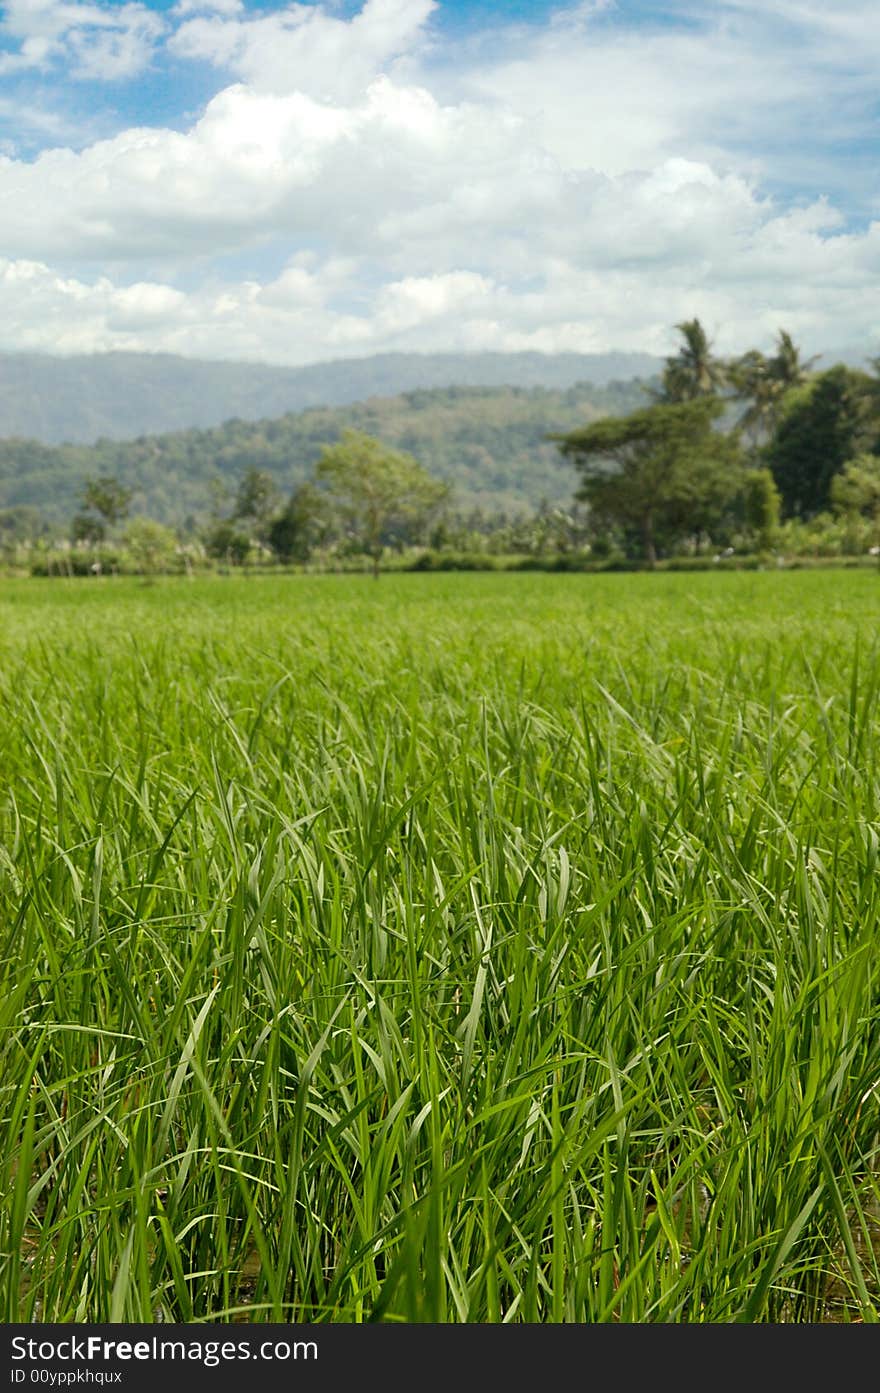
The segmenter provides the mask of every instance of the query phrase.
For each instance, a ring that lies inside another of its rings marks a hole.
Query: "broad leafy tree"
[[[84,507],[100,515],[108,528],[112,528],[127,517],[132,497],[132,490],[126,487],[114,476],[104,475],[87,479],[82,489],[81,497]]]
[[[846,463],[840,473],[831,482],[831,500],[836,510],[850,516],[861,516],[869,519],[874,523],[875,543],[880,542],[880,455],[863,453]]]
[[[392,449],[371,436],[347,429],[338,442],[324,448],[316,468],[316,478],[323,487],[348,534],[362,552],[371,559],[374,576],[378,579],[382,554],[389,538],[396,531],[411,533],[432,516],[448,494],[447,486],[432,478],[410,454]]]
[[[746,525],[762,549],[767,549],[772,545],[779,525],[781,500],[771,472],[766,468],[750,468],[744,474],[741,494]]]
[[[208,556],[231,565],[242,566],[246,563],[250,554],[252,545],[249,533],[245,531],[233,519],[222,519],[211,524],[205,533],[204,542]]]
[[[107,531],[106,524],[101,518],[86,512],[79,512],[72,517],[70,533],[72,542],[76,544],[84,544],[91,547],[99,544],[105,540]]]
[[[848,461],[872,446],[877,434],[877,419],[871,399],[871,381],[866,374],[838,365],[817,375],[803,387],[788,394],[775,432],[766,449],[766,459],[782,498],[785,516],[808,518],[830,507],[832,481]]]
[[[266,471],[252,466],[246,469],[239,482],[233,512],[233,519],[250,525],[258,539],[263,540],[270,526],[270,521],[278,508],[280,500],[279,490],[272,475]]]
[[[658,536],[694,534],[711,525],[742,484],[742,461],[738,438],[713,428],[724,408],[721,400],[707,395],[687,402],[657,404],[624,418],[610,417],[556,439],[563,454],[572,460],[583,478],[577,497],[588,502],[595,517],[612,526],[639,530],[645,559],[652,568],[656,564]]]
[[[173,567],[177,551],[177,539],[173,530],[154,520],[146,517],[135,517],[129,524],[124,535],[124,543],[141,575],[148,578]]]
[[[306,481],[295,488],[282,511],[268,527],[267,540],[278,558],[284,562],[307,562],[314,549],[324,541],[329,531],[331,523],[327,498],[313,483]]]

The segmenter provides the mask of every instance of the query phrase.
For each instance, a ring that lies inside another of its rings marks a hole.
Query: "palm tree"
[[[813,365],[821,355],[815,355],[804,362],[800,359],[800,351],[795,345],[788,331],[780,329],[777,339],[776,355],[770,362],[771,373],[775,381],[779,383],[783,392],[793,387],[803,385],[808,379]]]
[[[781,405],[786,395],[792,388],[803,385],[809,378],[812,367],[818,355],[803,362],[800,352],[787,331],[779,329],[775,355],[769,359],[756,350],[750,350],[728,366],[728,377],[737,398],[749,403],[739,422],[739,428],[751,437],[753,450],[757,449],[761,439],[772,433],[777,422]]]
[[[777,385],[772,375],[770,361],[758,350],[751,350],[729,364],[728,377],[736,398],[749,404],[738,422],[740,430],[750,437],[752,450],[756,450],[762,437],[769,434],[776,409]]]
[[[658,400],[669,403],[690,401],[700,397],[713,395],[726,383],[726,372],[724,364],[713,356],[711,343],[699,319],[695,318],[675,325],[684,341],[677,355],[667,358],[663,374],[661,391],[656,395]]]

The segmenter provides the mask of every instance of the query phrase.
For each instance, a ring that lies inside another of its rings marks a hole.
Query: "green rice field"
[[[2,1321],[867,1322],[880,1316],[880,576],[844,571],[727,574],[341,576],[0,582],[0,1317]]]

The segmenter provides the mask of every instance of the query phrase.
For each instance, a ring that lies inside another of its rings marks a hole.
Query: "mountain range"
[[[283,495],[310,476],[324,446],[335,441],[346,427],[362,431],[411,454],[434,476],[452,485],[454,507],[462,513],[478,509],[495,514],[528,511],[543,503],[569,505],[578,480],[550,437],[605,415],[623,415],[646,402],[645,384],[636,380],[599,387],[584,382],[564,390],[535,387],[457,387],[413,390],[390,397],[375,397],[346,406],[318,407],[254,422],[232,419],[217,427],[143,436],[122,442],[104,438],[93,444],[47,445],[34,440],[0,439],[0,532],[3,528],[2,510],[24,509],[56,528],[66,529],[80,504],[86,479],[111,475],[132,491],[131,509],[175,526],[192,527],[228,509],[244,471],[254,467],[270,474]]]
[[[527,354],[390,354],[291,368],[259,364],[198,361],[173,356],[122,353],[64,358],[0,353],[0,512],[8,510],[3,528],[66,527],[81,503],[84,482],[98,475],[114,475],[132,491],[132,510],[177,526],[196,526],[227,506],[246,468],[269,472],[283,494],[310,475],[322,449],[348,428],[359,429],[415,456],[434,476],[452,485],[455,508],[499,514],[570,503],[578,480],[550,438],[606,415],[623,415],[647,403],[647,388],[656,384],[663,361],[646,355]],[[822,355],[821,368],[835,361],[864,361],[864,352]],[[27,517],[9,518],[9,509],[25,510]]]
[[[582,381],[602,388],[611,381],[654,376],[662,361],[644,354],[441,353],[435,354],[384,354],[292,368],[255,363],[195,360],[167,354],[111,353],[63,357],[0,352],[0,439],[25,438],[48,444],[91,444],[99,439],[122,440],[195,428],[210,428],[234,418],[246,421],[264,420],[313,407],[345,406],[374,397],[391,397],[408,391],[458,386],[542,388],[563,391]]]

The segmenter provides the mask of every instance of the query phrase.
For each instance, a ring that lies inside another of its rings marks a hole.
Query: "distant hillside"
[[[310,474],[324,444],[334,441],[346,427],[362,430],[411,453],[434,475],[453,484],[459,509],[483,508],[494,513],[535,507],[544,499],[552,503],[570,503],[576,482],[575,472],[546,437],[609,414],[623,414],[645,403],[645,387],[636,381],[599,388],[585,382],[565,390],[463,387],[413,391],[391,398],[374,398],[351,406],[314,409],[254,423],[234,419],[219,428],[143,437],[127,442],[101,441],[97,446],[48,446],[31,440],[0,440],[0,509],[24,504],[35,508],[52,523],[66,523],[78,507],[78,494],[86,477],[113,474],[134,490],[133,510],[176,525],[208,516],[220,482],[232,490],[249,465],[270,471],[285,492]]]
[[[251,363],[207,362],[172,355],[120,353],[69,357],[0,353],[0,438],[19,437],[50,443],[92,443],[103,437],[119,440],[197,427],[209,428],[235,417],[254,422],[314,406],[346,405],[375,396],[393,396],[402,392],[452,386],[568,388],[581,381],[603,386],[612,380],[652,375],[660,369],[660,361],[643,354],[547,355],[538,353],[390,354],[290,368]]]

